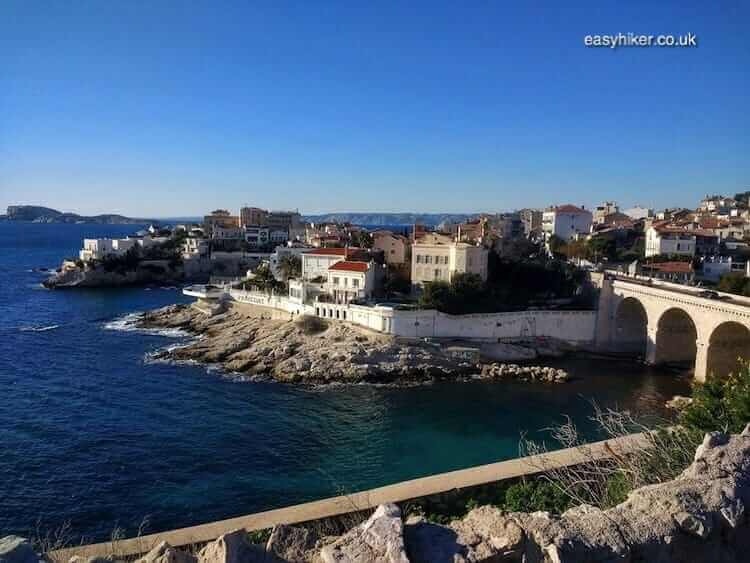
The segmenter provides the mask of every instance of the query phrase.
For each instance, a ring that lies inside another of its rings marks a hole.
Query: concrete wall
[[[325,303],[305,304],[297,303],[285,296],[272,296],[261,292],[237,290],[230,290],[230,297],[238,302],[273,308],[288,312],[294,315],[304,314],[353,323],[375,331],[405,337],[425,337],[479,339],[493,341],[504,338],[533,337],[537,336],[550,337],[578,344],[593,342],[596,323],[596,311],[536,311],[466,315],[449,315],[433,310],[403,311],[387,306],[371,306]]]
[[[393,316],[393,334],[400,336],[448,338],[452,337],[461,338],[494,340],[508,338],[544,336],[575,343],[593,342],[596,323],[596,311],[535,311],[466,315],[450,315],[431,310],[422,311],[396,311]]]

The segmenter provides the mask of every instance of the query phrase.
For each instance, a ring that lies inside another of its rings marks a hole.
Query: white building
[[[425,236],[417,240],[412,246],[411,280],[413,285],[421,286],[426,282],[441,281],[450,282],[456,273],[470,273],[479,275],[483,281],[487,279],[487,272],[488,250],[482,246],[477,246],[461,242],[455,242],[437,237],[429,237]]]
[[[309,281],[318,278],[326,279],[327,277],[329,268],[334,264],[340,261],[346,260],[369,261],[369,253],[363,249],[357,248],[319,248],[302,253],[302,279]]]
[[[367,299],[371,297],[375,289],[374,263],[342,260],[333,264],[328,268],[327,279],[327,292],[332,298],[334,303],[347,303],[359,299]]]
[[[651,218],[655,215],[653,209],[647,208],[637,205],[633,207],[625,210],[624,209],[624,214],[635,220],[643,220]]]
[[[718,282],[722,276],[731,273],[738,273],[745,274],[749,263],[743,260],[739,260],[730,256],[714,256],[703,259],[701,278],[702,279],[714,282]]]
[[[186,237],[182,243],[182,249],[183,257],[190,256],[203,256],[208,254],[208,241],[202,238],[194,237]]]
[[[686,230],[670,227],[651,226],[646,230],[645,257],[661,255],[671,255],[694,256],[696,248],[696,235]]]
[[[125,254],[127,251],[136,246],[138,239],[124,238],[126,239],[117,239],[101,238],[99,239],[84,239],[83,243],[83,247],[79,252],[79,257],[82,261],[99,260],[109,255],[118,256]]]
[[[239,227],[231,226],[223,226],[215,223],[212,228],[211,235],[212,239],[219,240],[243,240],[243,231]]]
[[[586,234],[590,232],[592,221],[592,216],[591,212],[582,207],[580,208],[573,205],[563,205],[544,210],[542,218],[542,228],[547,240],[554,235],[566,241],[574,240],[580,234]]]

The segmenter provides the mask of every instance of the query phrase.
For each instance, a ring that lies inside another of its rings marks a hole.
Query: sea
[[[153,351],[185,343],[190,337],[178,331],[143,331],[132,328],[134,315],[153,308],[189,301],[175,285],[114,289],[46,290],[40,284],[64,257],[75,256],[84,237],[125,236],[143,227],[136,225],[89,225],[0,222],[0,537],[7,534],[36,535],[66,527],[78,541],[106,540],[116,528],[129,536],[202,523],[366,489],[413,478],[518,457],[521,436],[549,441],[549,428],[570,416],[587,437],[598,437],[590,418],[594,402],[603,408],[626,409],[643,416],[662,416],[665,399],[690,392],[687,375],[662,371],[633,362],[574,358],[549,363],[567,369],[574,378],[569,384],[552,385],[497,382],[444,383],[408,388],[355,385],[309,388],[248,381],[210,366],[152,362]]]

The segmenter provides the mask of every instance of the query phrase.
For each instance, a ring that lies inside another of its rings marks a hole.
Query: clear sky
[[[590,205],[611,198],[624,205],[694,206],[706,192],[733,193],[750,188],[750,40],[747,33],[750,1],[460,1],[372,0],[269,2],[64,0],[4,0],[0,2],[0,204],[41,204],[82,213],[117,212],[140,216],[198,215],[217,207],[237,208],[243,204],[303,211],[491,211],[568,202]],[[588,48],[584,35],[621,33],[697,34],[698,48]]]

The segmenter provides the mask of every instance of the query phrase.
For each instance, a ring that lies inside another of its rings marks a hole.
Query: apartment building
[[[408,263],[410,254],[410,242],[407,237],[385,230],[372,232],[373,244],[373,250],[382,251],[386,263],[393,266],[400,267]]]
[[[268,211],[255,207],[243,207],[240,209],[239,222],[241,228],[245,228],[249,226],[253,226],[258,227],[267,225]]]
[[[584,208],[568,204],[549,208],[543,212],[542,219],[542,227],[546,240],[554,235],[566,241],[574,240],[579,234],[586,234],[590,232],[592,223],[592,213]]]
[[[666,226],[653,225],[646,229],[645,257],[664,255],[671,255],[694,256],[696,252],[696,236],[694,232],[688,230]]]

